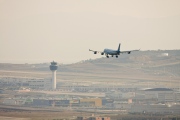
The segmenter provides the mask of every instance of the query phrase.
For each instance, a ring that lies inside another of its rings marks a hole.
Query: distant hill
[[[171,80],[174,84],[178,84],[178,80],[180,79],[180,50],[162,50],[152,51],[148,50],[150,51],[144,51],[134,52],[131,54],[123,54],[119,56],[119,58],[112,57],[108,58],[104,57],[92,60],[85,60],[74,64],[60,65],[59,64],[59,68],[57,72],[57,78],[60,80],[93,81],[124,81],[134,83],[141,81],[141,82],[154,81],[154,80],[158,82],[167,82]],[[49,69],[49,64],[51,63],[33,64],[5,64],[1,63],[0,66],[0,70],[17,71],[28,71],[34,72],[36,73],[30,75],[34,75],[37,73],[46,73],[44,74],[38,74],[38,76],[43,77],[51,76],[51,73]]]
[[[105,58],[101,58],[93,60],[87,60],[79,62],[79,63],[67,65],[61,65],[59,70],[57,71],[66,72],[76,72],[90,73],[113,72],[118,72],[116,71],[122,72],[124,71],[125,73],[129,71],[129,72],[135,69],[135,70],[147,72],[151,74],[151,73],[160,72],[161,74],[165,72],[176,76],[180,76],[180,50],[160,50],[156,51],[143,51],[135,52],[129,55],[127,54],[122,54],[118,57],[120,58]]]

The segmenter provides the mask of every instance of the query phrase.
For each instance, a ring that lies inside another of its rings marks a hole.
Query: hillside
[[[76,72],[80,73],[99,74],[109,74],[114,75],[112,74],[125,75],[123,74],[130,76],[134,74],[141,73],[157,76],[170,76],[168,75],[175,76],[180,76],[180,50],[161,50],[157,51],[145,51],[135,52],[129,55],[127,54],[120,55],[118,59],[116,58],[98,58],[100,59],[82,61],[78,63],[69,65],[61,65],[59,70],[57,71],[64,72]]]
[[[113,57],[107,58],[103,57],[98,59],[92,60],[85,60],[78,63],[65,65],[59,65],[59,68],[57,72],[57,78],[59,81],[63,80],[78,81],[76,82],[85,81],[96,81],[110,82],[108,81],[120,82],[124,84],[128,82],[133,84],[140,83],[147,84],[147,82],[153,82],[153,84],[166,85],[170,82],[175,85],[179,85],[180,73],[180,50],[159,50],[157,51],[143,51],[135,52],[129,55],[125,54],[120,55],[119,58],[111,58]],[[22,76],[31,77],[41,77],[45,78],[47,77],[51,77],[51,73],[49,69],[49,63],[37,64],[4,64],[0,63],[0,71],[1,71],[0,75]],[[17,72],[11,72],[15,70]]]

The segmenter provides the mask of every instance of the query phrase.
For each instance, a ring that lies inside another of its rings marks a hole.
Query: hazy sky
[[[54,60],[60,63],[70,63],[88,59],[102,57],[101,55],[94,55],[91,51],[90,53],[88,48],[101,51],[105,48],[117,49],[119,43],[121,43],[121,50],[141,49],[144,50],[171,49],[180,49],[180,0],[0,0],[0,62],[25,63],[37,63],[48,62]]]

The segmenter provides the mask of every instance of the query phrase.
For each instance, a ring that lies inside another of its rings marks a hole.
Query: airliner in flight
[[[101,53],[101,55],[104,55],[105,54],[108,59],[110,54],[112,57],[115,55],[117,59],[119,57],[117,56],[123,53],[125,53],[129,54],[134,51],[138,51],[141,49],[137,50],[133,50],[125,51],[120,51],[120,45],[121,45],[120,43],[117,50],[106,49],[105,48],[103,52],[99,51],[90,50],[90,49],[88,50],[94,52],[94,54]]]

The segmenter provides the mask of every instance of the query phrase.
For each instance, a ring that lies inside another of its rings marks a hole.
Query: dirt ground
[[[0,120],[31,120],[27,118],[20,118],[12,117],[8,117],[0,116]]]
[[[0,110],[0,120],[50,120],[57,119],[55,120],[64,119],[76,119],[77,116],[90,116],[90,114],[80,113],[72,111],[55,112],[47,111],[30,111],[14,110]]]

